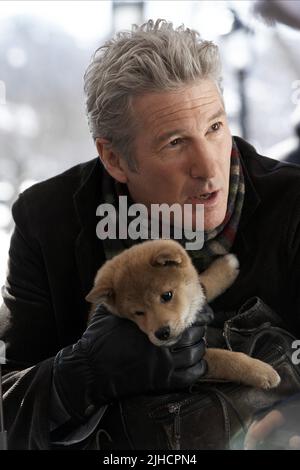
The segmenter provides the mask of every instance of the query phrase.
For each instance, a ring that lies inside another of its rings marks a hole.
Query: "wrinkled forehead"
[[[163,129],[170,128],[170,130],[177,126],[183,125],[191,118],[195,118],[204,125],[209,121],[214,114],[219,114],[222,110],[224,114],[223,100],[215,83],[211,80],[207,79],[193,85],[185,86],[173,91],[151,92],[133,98],[133,109],[140,128],[156,136]]]

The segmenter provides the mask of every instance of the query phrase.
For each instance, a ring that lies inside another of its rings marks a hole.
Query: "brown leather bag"
[[[283,399],[300,391],[300,367],[292,363],[294,337],[281,327],[281,319],[265,304],[259,298],[254,297],[244,304],[237,314],[225,322],[223,330],[209,327],[207,333],[208,346],[223,347],[236,351],[241,351],[271,364],[281,376],[281,383],[277,388],[267,391],[240,384],[223,381],[200,379],[189,391],[155,396],[144,396],[123,400],[109,407],[99,429],[95,433],[86,448],[119,449],[160,449],[181,450],[224,449],[242,449],[245,433],[253,415]]]

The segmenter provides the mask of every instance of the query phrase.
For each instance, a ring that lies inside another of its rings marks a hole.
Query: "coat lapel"
[[[104,260],[103,250],[101,244],[96,235],[96,208],[101,203],[100,198],[101,172],[101,164],[98,157],[92,162],[93,164],[83,176],[81,185],[74,195],[73,199],[80,225],[80,231],[77,237],[75,245],[75,254],[78,271],[84,296],[88,293],[92,286],[96,271],[100,265]]]

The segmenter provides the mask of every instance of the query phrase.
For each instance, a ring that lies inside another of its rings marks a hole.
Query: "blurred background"
[[[165,18],[178,26],[183,23],[187,26],[198,30],[203,38],[213,40],[219,45],[223,62],[224,97],[232,133],[246,138],[263,154],[279,159],[300,160],[300,1],[279,0],[233,1],[158,1],[2,1],[0,3],[0,286],[4,281],[9,240],[12,229],[11,206],[19,192],[38,181],[46,179],[78,163],[96,157],[96,152],[86,123],[83,90],[83,74],[95,49],[119,29],[130,29],[132,23],[140,23],[150,18]]]

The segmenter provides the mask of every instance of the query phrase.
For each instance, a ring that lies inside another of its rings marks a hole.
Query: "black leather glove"
[[[206,363],[203,357],[205,350],[205,342],[203,338],[205,330],[200,316],[199,321],[185,331],[177,343],[171,347],[158,347],[153,345],[145,334],[131,321],[119,318],[108,313],[104,307],[100,306],[80,340],[75,344],[62,349],[57,355],[54,362],[53,378],[56,391],[69,415],[76,420],[83,421],[94,412],[96,407],[105,404],[122,397],[155,392],[171,391],[187,387],[194,382],[206,372]]]

